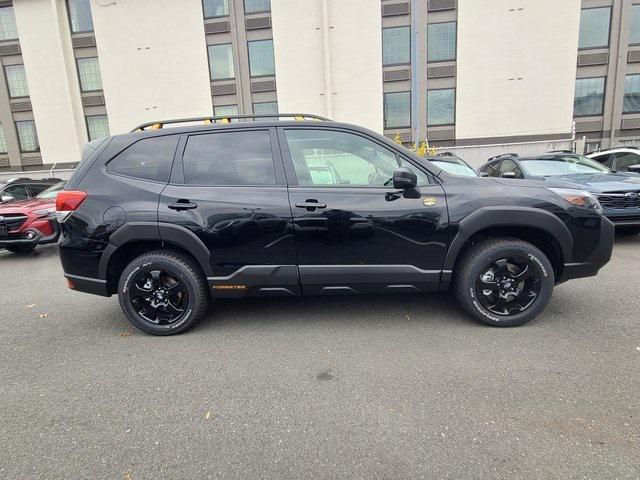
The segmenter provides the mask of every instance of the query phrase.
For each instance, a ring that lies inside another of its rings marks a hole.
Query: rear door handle
[[[317,201],[313,200],[308,200],[304,202],[297,203],[294,205],[298,208],[305,208],[310,211],[312,211],[316,209],[322,209],[326,208],[326,204],[318,203]]]
[[[197,204],[185,199],[181,199],[173,203],[169,204],[167,208],[178,211],[183,211],[197,208]]]

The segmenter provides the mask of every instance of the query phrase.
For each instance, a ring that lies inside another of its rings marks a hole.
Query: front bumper
[[[29,231],[34,233],[34,238],[27,238],[24,232],[7,236],[0,237],[0,248],[3,248],[7,246],[24,245],[39,245],[53,243],[57,241],[59,234],[59,229],[58,225],[54,223],[53,234],[49,235],[45,235],[41,232],[35,229]]]
[[[596,247],[591,254],[585,261],[574,263],[565,263],[563,269],[562,274],[558,283],[572,279],[593,276],[597,274],[600,269],[610,261],[612,253],[615,234],[615,224],[605,217],[602,217],[601,222],[600,235]]]

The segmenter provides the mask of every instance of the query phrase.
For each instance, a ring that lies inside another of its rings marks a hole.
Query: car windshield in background
[[[452,174],[464,176],[478,176],[476,172],[472,168],[467,165],[445,161],[431,160],[431,163],[445,171]]]
[[[54,185],[41,192],[41,193],[36,196],[36,198],[41,199],[46,199],[55,198],[58,192],[63,189],[66,183],[67,182],[61,182],[59,183]]]
[[[578,174],[611,173],[611,170],[595,161],[579,155],[572,155],[570,156],[561,156],[545,158],[541,158],[521,159],[520,161],[525,170],[531,175],[540,176],[552,176]]]

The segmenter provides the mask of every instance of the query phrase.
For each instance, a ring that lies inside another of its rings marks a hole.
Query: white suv
[[[616,147],[611,149],[594,152],[586,156],[599,162],[613,170],[620,171],[630,171],[640,173],[640,148],[636,147]]]

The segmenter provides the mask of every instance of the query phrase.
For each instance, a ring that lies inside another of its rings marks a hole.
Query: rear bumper
[[[599,240],[595,249],[586,261],[577,263],[565,263],[561,277],[558,283],[561,283],[571,279],[593,276],[597,274],[600,269],[610,261],[612,253],[615,234],[615,224],[605,217],[602,217]]]
[[[111,296],[108,291],[107,286],[107,281],[105,280],[66,274],[65,275],[69,288],[76,291],[98,295],[107,297]]]

